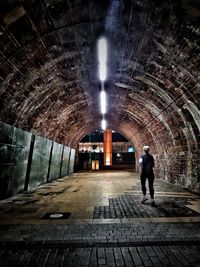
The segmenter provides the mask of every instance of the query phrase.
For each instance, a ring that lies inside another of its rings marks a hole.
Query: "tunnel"
[[[0,217],[0,231],[2,235],[0,242],[4,257],[0,255],[0,263],[8,265],[10,259],[6,256],[9,251],[13,255],[21,247],[25,246],[25,241],[34,239],[19,238],[13,234],[13,239],[19,247],[14,246],[4,230],[8,228],[16,232],[22,228],[29,232],[28,224],[13,220],[16,215],[10,203],[26,204],[25,196],[35,197],[36,188],[44,187],[43,195],[55,196],[54,192],[49,192],[49,186],[63,182],[67,187],[58,192],[63,193],[71,187],[65,184],[69,180],[78,185],[84,178],[91,182],[91,189],[98,176],[101,181],[99,190],[103,193],[107,186],[112,197],[112,184],[118,186],[122,180],[122,193],[119,188],[116,194],[124,197],[109,202],[115,211],[117,203],[131,203],[137,206],[137,201],[125,195],[134,188],[125,183],[125,179],[131,183],[131,175],[138,179],[140,170],[138,161],[146,145],[150,147],[150,151],[155,160],[155,176],[158,181],[159,195],[166,190],[165,196],[188,197],[183,206],[179,207],[180,214],[173,212],[175,205],[161,216],[161,207],[158,214],[149,209],[146,216],[185,217],[184,225],[174,231],[182,231],[184,236],[186,229],[193,229],[195,238],[191,239],[185,234],[185,239],[177,240],[168,239],[151,241],[144,239],[113,241],[107,241],[107,245],[114,255],[119,252],[121,261],[115,256],[111,266],[137,266],[132,254],[136,249],[140,259],[138,266],[167,266],[176,265],[179,253],[187,240],[188,247],[184,247],[183,252],[186,266],[199,266],[198,251],[199,247],[200,139],[200,2],[196,0],[130,0],[6,0],[0,0]],[[102,130],[102,120],[106,121],[106,129],[119,133],[134,146],[135,168],[131,172],[117,171],[106,172],[75,172],[79,144],[84,137],[95,131]],[[46,252],[47,248],[55,257],[54,265],[45,263],[41,266],[56,266],[57,250],[62,250],[62,246],[76,254],[78,248],[87,253],[90,248],[90,260],[94,250],[95,257],[90,266],[109,266],[107,252],[101,257],[103,239],[98,243],[83,243],[83,236],[77,248],[68,241],[59,245],[55,244],[51,249],[49,242],[39,244]],[[174,263],[163,263],[156,253],[161,263],[157,265],[151,260],[140,258],[144,244],[151,250],[153,245],[164,251],[164,245],[175,255]],[[98,220],[93,222],[94,231],[102,231],[102,236],[106,236],[104,226],[105,221],[113,219],[113,230],[124,217],[129,218],[127,214],[112,217],[112,209],[101,217],[100,206],[95,204],[93,219]],[[105,65],[106,70],[105,77],[99,77],[102,67],[98,54],[98,43],[102,37],[107,41],[107,47]],[[102,90],[106,95],[106,112],[102,113],[100,109],[100,97]],[[28,214],[35,211],[33,207],[25,207],[19,214]],[[30,251],[37,254],[35,245],[42,240],[29,244]],[[195,203],[195,207],[191,213],[190,221],[185,209],[191,207]],[[135,227],[134,222],[126,221],[127,231]],[[195,262],[190,262],[186,252],[194,254]],[[136,196],[140,190],[139,181],[134,190]],[[146,228],[153,226],[153,221],[145,222]],[[163,229],[168,226],[159,218],[155,223],[163,223]],[[13,213],[12,219],[6,218],[6,212]],[[20,264],[18,258],[15,262],[14,255],[12,264]],[[167,221],[173,229],[173,219]],[[39,222],[32,227],[37,232]],[[29,255],[31,260],[28,264],[35,264],[33,258]],[[74,220],[69,227],[76,228]],[[115,245],[121,250],[115,253]],[[79,266],[80,262],[75,264],[65,266]],[[174,253],[172,245],[177,246]],[[120,223],[122,230],[124,222]],[[137,223],[144,222],[137,219]]]

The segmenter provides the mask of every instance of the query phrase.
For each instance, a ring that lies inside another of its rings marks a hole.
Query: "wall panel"
[[[52,141],[41,137],[39,136],[35,136],[35,140],[33,153],[31,165],[31,169],[29,181],[28,190],[29,190],[36,187],[41,184],[43,184],[47,182],[47,176],[49,164],[50,152]]]
[[[63,177],[67,175],[68,175],[69,160],[70,148],[65,146],[64,148],[63,157],[62,166],[61,173],[61,177]]]
[[[70,158],[69,166],[69,170],[68,174],[70,174],[74,172],[74,168],[75,156],[75,149],[71,149]]]
[[[27,189],[30,190],[36,188],[38,185],[53,181],[61,177],[65,176],[74,171],[74,166],[75,150],[71,148],[71,157],[70,154],[70,148],[65,146],[63,151],[63,145],[42,137],[34,135],[31,133],[7,124],[0,122],[0,199],[4,199],[8,197],[22,192]],[[53,143],[53,149],[51,149]]]
[[[53,147],[52,155],[51,164],[50,168],[49,181],[52,181],[58,179],[60,174],[61,161],[62,151],[63,145],[62,145],[58,143],[54,142]]]

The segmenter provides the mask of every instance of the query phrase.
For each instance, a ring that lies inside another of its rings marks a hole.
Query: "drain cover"
[[[50,216],[48,217],[55,219],[64,217],[63,216],[63,214],[50,214]]]
[[[41,218],[44,219],[50,220],[52,219],[54,220],[59,219],[67,219],[70,215],[72,213],[68,212],[62,212],[58,213],[47,213]]]

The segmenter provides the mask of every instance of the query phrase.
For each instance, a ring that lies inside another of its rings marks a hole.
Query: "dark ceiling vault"
[[[109,127],[120,132],[129,139],[139,148],[147,141],[157,152],[176,147],[185,147],[187,151],[198,150],[199,146],[200,114],[199,110],[200,104],[199,66],[200,60],[200,2],[196,0],[165,1],[153,0],[118,0],[114,1],[102,0],[31,0],[25,1],[7,0],[0,0],[0,117],[2,121],[47,137],[75,148],[81,138],[91,131],[100,127],[101,117],[99,110],[99,92],[98,67],[96,51],[96,42],[101,33],[107,36],[109,44],[109,72],[106,87],[109,98],[109,109],[106,117]]]

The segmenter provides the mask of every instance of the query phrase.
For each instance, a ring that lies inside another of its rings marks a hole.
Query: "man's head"
[[[144,146],[143,149],[144,152],[147,153],[148,153],[150,149],[149,146]]]

